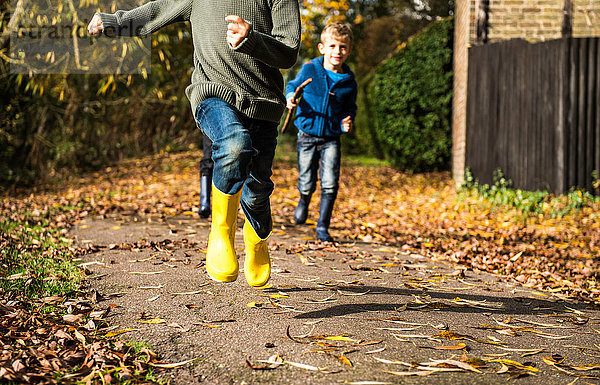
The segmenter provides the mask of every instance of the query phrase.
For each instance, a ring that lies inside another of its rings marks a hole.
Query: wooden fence
[[[512,180],[514,187],[527,190],[547,190],[560,195],[576,185],[593,192],[594,172],[600,172],[600,38],[565,38],[534,44],[518,39],[497,43],[474,46],[469,49],[469,64],[467,100],[466,166],[480,183],[492,184],[495,169],[501,169],[506,178]]]

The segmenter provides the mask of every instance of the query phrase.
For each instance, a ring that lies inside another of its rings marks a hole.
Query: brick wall
[[[488,22],[487,37],[490,42],[515,38],[521,38],[534,42],[555,39],[562,37],[563,13],[565,0],[488,0]],[[573,6],[572,31],[574,37],[585,37],[600,36],[600,0],[572,0]],[[478,9],[483,0],[470,0],[471,7],[470,18],[470,42],[474,44],[477,40],[477,23]]]
[[[600,0],[575,0],[574,3],[573,28],[573,37],[600,37]]]

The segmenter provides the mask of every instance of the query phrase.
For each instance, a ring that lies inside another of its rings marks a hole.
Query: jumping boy
[[[147,35],[169,24],[179,21],[190,21],[194,48],[194,71],[186,91],[197,125],[212,141],[212,156],[214,163],[212,182],[212,219],[206,259],[206,270],[213,279],[224,282],[234,281],[238,275],[239,267],[234,245],[234,240],[240,203],[246,218],[243,230],[246,251],[245,276],[250,286],[259,287],[265,285],[270,277],[271,265],[266,241],[272,230],[270,198],[274,186],[271,180],[278,124],[285,107],[282,76],[279,69],[292,67],[296,61],[300,42],[300,18],[298,0],[155,0],[129,11],[118,11],[114,14],[96,13],[87,28],[91,34],[138,36]]]
[[[331,242],[333,239],[328,232],[334,203],[338,193],[340,169],[340,134],[350,132],[356,113],[356,105],[357,85],[353,73],[345,62],[351,53],[353,36],[351,29],[344,23],[329,23],[323,30],[318,48],[322,56],[305,63],[296,77],[286,85],[287,108],[291,109],[298,106],[294,125],[299,129],[297,144],[299,176],[298,183],[300,198],[294,214],[294,222],[301,225],[306,221],[311,197],[316,188],[317,172],[319,173],[321,188],[321,198],[319,214],[316,230],[317,240]],[[304,89],[303,97],[299,101],[294,99],[294,90],[308,78],[313,79]]]

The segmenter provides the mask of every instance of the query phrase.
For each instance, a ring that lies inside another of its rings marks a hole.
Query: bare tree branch
[[[16,6],[6,27],[0,36],[0,48],[4,47],[7,43],[9,39],[11,33],[15,27],[17,23],[19,15],[23,12],[23,0],[18,0]]]

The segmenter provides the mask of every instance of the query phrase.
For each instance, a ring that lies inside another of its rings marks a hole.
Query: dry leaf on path
[[[136,321],[136,322],[146,324],[157,324],[166,323],[166,320],[158,318],[153,318],[155,319],[141,320]]]
[[[161,363],[149,363],[149,365],[154,367],[172,369],[170,368],[175,368],[188,364],[199,358],[194,358],[192,359],[175,363],[166,363],[168,364]]]
[[[107,338],[116,336],[133,331],[137,331],[140,329],[126,328],[128,329],[123,329],[109,332],[105,334],[105,338],[106,336]]]

